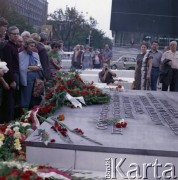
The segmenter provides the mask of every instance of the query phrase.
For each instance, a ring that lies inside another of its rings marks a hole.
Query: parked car
[[[122,56],[117,60],[115,60],[111,61],[111,65],[110,63],[111,69],[122,69],[131,70],[135,70],[136,62],[136,58],[132,56]]]
[[[71,63],[73,52],[64,52],[62,59],[61,66],[62,64],[62,69],[70,69],[71,67]]]

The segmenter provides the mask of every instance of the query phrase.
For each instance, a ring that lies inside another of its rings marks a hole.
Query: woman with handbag
[[[37,79],[42,77],[43,76],[42,72],[42,68],[39,57],[38,53],[34,52],[33,51],[36,45],[35,41],[33,39],[29,38],[25,43],[24,45],[24,49],[23,51],[19,53],[19,64],[20,76],[21,94],[21,106],[24,108],[30,108],[34,106],[35,105],[39,105],[41,101],[41,97],[40,96],[36,97],[32,94],[34,94],[34,86],[36,82]]]

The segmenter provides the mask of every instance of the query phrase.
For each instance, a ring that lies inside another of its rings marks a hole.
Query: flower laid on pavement
[[[119,85],[116,87],[116,91],[117,90],[121,92],[125,91],[124,90],[124,86],[123,85]]]
[[[52,142],[52,143],[56,141],[55,139],[51,139],[50,142]]]
[[[64,114],[59,114],[58,119],[60,120],[58,121],[62,121],[66,119],[65,118]]]
[[[116,128],[126,128],[127,124],[127,121],[126,123],[124,119],[114,119],[113,122],[115,124]]]
[[[77,128],[75,128],[74,131],[75,132],[78,134],[79,134],[83,135],[84,133],[81,129]]]

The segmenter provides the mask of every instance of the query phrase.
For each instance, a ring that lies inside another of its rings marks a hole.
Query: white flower
[[[19,127],[15,127],[12,129],[16,132],[19,132]]]
[[[16,131],[13,136],[15,138],[20,138],[21,134],[21,133]]]
[[[28,113],[25,117],[25,119],[28,119],[30,116],[32,111],[28,111],[27,113]]]
[[[29,126],[31,125],[28,123],[22,123],[23,128],[24,127]]]
[[[9,167],[17,167],[18,169],[22,169],[23,168],[21,164],[17,161],[11,161],[9,162],[3,162],[3,164],[8,166]]]
[[[19,126],[21,124],[18,122],[14,122],[16,123],[14,124]]]

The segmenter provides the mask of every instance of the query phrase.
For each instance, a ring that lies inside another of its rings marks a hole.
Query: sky
[[[111,6],[112,0],[48,0],[48,13],[52,13],[56,10],[62,8],[64,11],[66,8],[66,6],[71,7],[75,7],[78,12],[83,12],[83,15],[87,18],[85,19],[89,19],[90,16],[94,18],[97,22],[98,23],[96,27],[98,29],[103,31],[107,37],[112,38],[111,32],[110,29],[110,24],[111,10]]]

